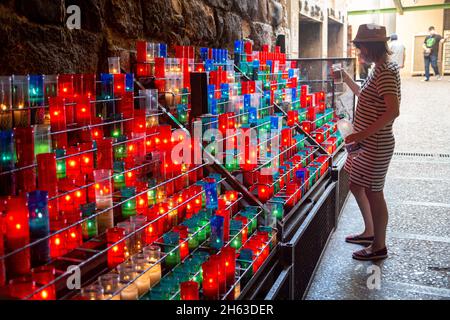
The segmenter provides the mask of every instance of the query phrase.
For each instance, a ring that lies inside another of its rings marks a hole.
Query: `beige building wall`
[[[430,10],[406,12],[402,15],[398,14],[380,14],[349,16],[349,23],[352,27],[353,36],[355,36],[359,25],[365,23],[378,23],[387,27],[388,35],[394,32],[398,34],[400,41],[405,45],[406,51],[406,58],[405,67],[402,71],[403,76],[408,76],[412,75],[413,65],[414,43],[415,35],[426,34],[429,26],[434,25],[438,33],[442,34],[443,30],[443,23],[444,9],[438,10]],[[394,5],[392,0],[369,0],[365,1],[355,0],[349,1],[349,10],[365,10],[379,8],[392,8]],[[444,0],[422,0],[418,1],[410,0],[402,0],[402,4],[406,7],[412,6],[436,4],[444,3]]]
[[[288,25],[290,30],[290,35],[287,46],[290,57],[295,58],[299,57],[322,58],[327,58],[329,55],[335,57],[347,57],[347,17],[345,17],[345,22],[342,26],[342,30],[337,37],[335,27],[331,27],[332,31],[329,35],[328,28],[328,8],[332,8],[345,14],[347,10],[347,0],[307,0],[309,6],[318,5],[322,10],[324,17],[323,21],[313,26],[300,23],[300,8],[299,4],[301,0],[287,0]],[[335,41],[339,41],[338,45],[334,47]],[[330,44],[333,44],[333,49],[329,50]]]

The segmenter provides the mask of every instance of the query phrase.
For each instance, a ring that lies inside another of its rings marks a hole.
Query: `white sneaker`
[[[442,76],[438,75],[440,76],[436,76],[438,77],[436,78],[438,81],[442,80]]]
[[[428,79],[424,78],[426,79],[422,79],[421,82],[428,82],[430,80]]]

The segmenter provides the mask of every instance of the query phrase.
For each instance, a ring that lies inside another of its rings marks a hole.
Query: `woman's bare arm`
[[[349,76],[345,70],[342,70],[343,79],[344,81],[354,94],[359,97],[360,91],[360,86]]]

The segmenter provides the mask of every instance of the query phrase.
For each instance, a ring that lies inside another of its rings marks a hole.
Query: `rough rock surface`
[[[282,33],[286,26],[286,15],[285,0],[38,0],[1,0],[0,6],[0,75],[9,74],[40,73],[105,72],[107,65],[106,60],[108,56],[115,55],[126,56],[128,50],[133,50],[136,38],[164,42],[170,45],[179,44],[201,46],[224,47],[232,48],[234,41],[243,37],[249,37],[254,40],[256,49],[265,43],[272,43],[278,33]],[[81,11],[81,30],[69,30],[66,25],[69,14],[65,10],[71,5],[78,5]]]

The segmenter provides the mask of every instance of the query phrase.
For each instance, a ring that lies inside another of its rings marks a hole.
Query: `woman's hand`
[[[359,143],[364,140],[368,137],[366,132],[365,131],[361,131],[361,132],[354,133],[348,136],[345,140],[345,142],[346,144]]]

